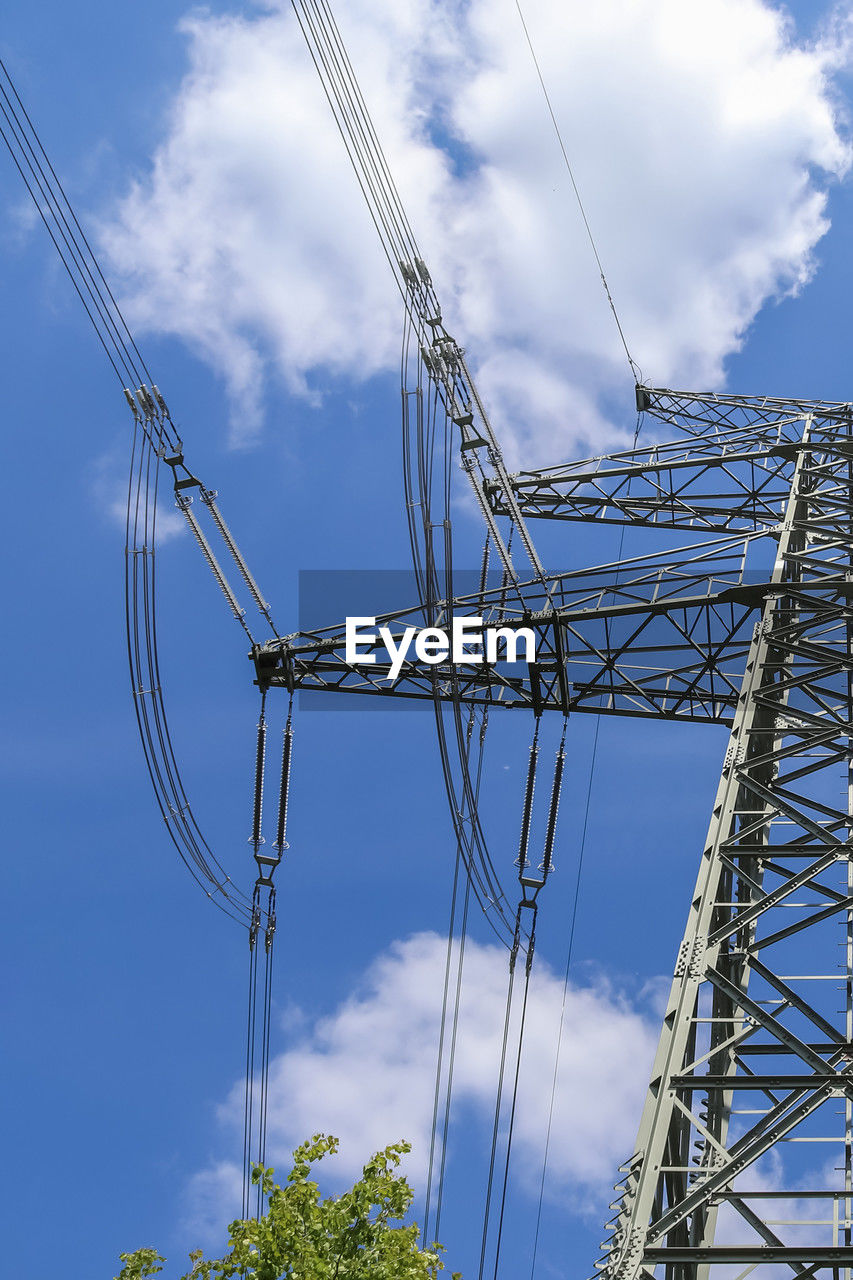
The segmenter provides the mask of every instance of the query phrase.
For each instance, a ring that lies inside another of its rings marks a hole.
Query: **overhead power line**
[[[549,92],[547,88],[526,20],[519,0],[514,1],[550,117],[578,206],[584,226],[599,272],[602,285],[611,311],[635,382],[639,384],[642,380],[641,371],[631,355],[619,316],[614,302],[601,259],[557,119]]]

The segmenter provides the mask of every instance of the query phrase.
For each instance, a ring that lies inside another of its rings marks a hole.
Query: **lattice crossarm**
[[[353,665],[346,660],[346,626],[339,625],[274,641],[253,651],[259,685],[383,697],[429,699],[457,695],[465,702],[500,707],[528,706],[534,710],[679,718],[729,723],[737,702],[739,682],[751,640],[756,607],[767,594],[768,585],[724,586],[721,591],[651,600],[647,581],[634,590],[629,582],[621,584],[615,601],[613,591],[582,593],[598,605],[564,603],[548,610],[491,612],[491,601],[464,600],[464,613],[475,616],[485,615],[493,627],[528,628],[535,637],[536,662],[456,665],[446,659],[427,666],[409,654],[392,680],[392,663],[377,628],[388,625],[397,647],[406,627],[417,624],[416,610],[377,617],[375,639],[361,650],[375,661]]]
[[[772,532],[779,523],[787,498],[797,445],[779,442],[772,431],[767,445],[745,433],[744,442],[713,438],[685,445],[682,440],[537,471],[519,472],[509,477],[515,503],[525,517],[575,521],[595,519],[603,523],[647,525],[664,528],[714,532],[738,529]],[[512,515],[503,486],[493,479],[485,483],[486,500],[495,515]]]

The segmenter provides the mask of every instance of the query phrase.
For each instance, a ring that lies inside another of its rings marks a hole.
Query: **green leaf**
[[[440,1257],[444,1247],[435,1241],[428,1249],[419,1249],[417,1224],[403,1222],[415,1196],[406,1178],[396,1172],[403,1156],[411,1151],[411,1144],[401,1140],[376,1153],[364,1166],[361,1178],[339,1196],[320,1199],[318,1184],[310,1177],[314,1164],[338,1151],[339,1141],[335,1136],[316,1133],[293,1152],[293,1165],[282,1186],[275,1181],[273,1169],[256,1164],[252,1171],[252,1184],[261,1186],[266,1208],[261,1219],[234,1220],[228,1228],[228,1248],[221,1258],[205,1260],[200,1249],[189,1253],[192,1269],[182,1280],[229,1280],[230,1276],[251,1280],[436,1280],[444,1265]],[[142,1280],[159,1272],[164,1259],[153,1248],[120,1255],[124,1266],[116,1280]],[[460,1273],[453,1273],[452,1280],[462,1280]]]

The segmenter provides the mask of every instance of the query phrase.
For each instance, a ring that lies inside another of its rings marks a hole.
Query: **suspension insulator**
[[[176,495],[176,504],[183,513],[192,532],[224,596],[236,619],[246,628],[243,619],[244,611],[241,607],[191,509],[192,498],[179,492]]]
[[[538,753],[538,731],[531,746],[530,752],[522,818],[518,857],[516,863],[522,874],[529,864],[527,856],[529,840]]]
[[[557,822],[565,757],[564,743],[561,741],[556,759],[543,856],[543,860],[539,868],[540,872],[546,877],[554,868],[552,860],[552,855]]]
[[[199,495],[208,508],[219,532],[252,596],[260,612],[271,622],[269,615],[269,604],[264,599],[257,584],[248,567],[216,503],[217,491],[207,490],[202,487]]]
[[[279,804],[276,839],[274,845],[281,855],[288,846],[286,838],[292,746],[293,733],[291,717],[289,715],[285,730],[283,744]]]
[[[250,841],[256,853],[263,842],[263,838],[261,833],[262,823],[263,793],[265,759],[266,727],[265,715],[262,710],[258,726],[253,815],[252,831]]]
[[[480,584],[480,595],[484,594],[487,585],[490,554],[490,540],[488,530],[484,543],[483,554],[481,563]]]

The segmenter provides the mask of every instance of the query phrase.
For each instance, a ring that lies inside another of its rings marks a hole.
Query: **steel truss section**
[[[653,431],[658,421],[679,432],[675,439],[547,469],[515,473],[508,478],[514,505],[526,519],[593,520],[616,524],[635,524],[695,531],[770,530],[778,523],[787,502],[804,411],[811,413],[817,429],[837,435],[836,426],[844,417],[845,405],[716,396],[697,397],[669,391],[638,389],[638,405],[648,416]],[[491,478],[484,486],[487,504],[494,515],[512,514],[505,487]]]
[[[469,665],[405,663],[396,679],[390,680],[390,660],[380,639],[362,647],[373,659],[372,665],[350,665],[346,660],[344,625],[275,639],[253,651],[260,686],[433,700],[434,693],[482,706],[674,718],[730,724],[758,609],[773,584],[747,575],[742,541],[719,544],[687,548],[675,562],[670,553],[564,574],[435,603],[427,622],[420,605],[377,617],[377,625],[390,627],[397,643],[406,625],[429,626],[450,630],[453,615],[481,617],[486,627],[530,627],[536,635],[536,662]]]
[[[510,481],[523,515],[610,520],[691,529],[709,540],[698,546],[538,580],[437,605],[430,626],[464,613],[507,625],[530,624],[539,638],[538,661],[520,676],[508,667],[407,664],[390,683],[387,660],[365,668],[345,664],[342,625],[296,635],[253,649],[259,685],[400,697],[458,696],[471,703],[549,710],[680,718],[731,725],[731,734],[673,978],[634,1153],[624,1166],[596,1273],[605,1280],[739,1280],[748,1275],[853,1278],[853,564],[853,412],[850,405],[638,389],[638,403],[653,425],[666,424],[675,440]],[[414,607],[378,619],[394,628],[426,622]],[[501,514],[500,484],[487,485],[491,512]],[[762,570],[762,548],[773,552]]]
[[[722,531],[740,529],[757,530],[776,526],[787,499],[795,445],[781,440],[715,448],[713,443],[675,441],[568,464],[552,469],[521,472],[509,477],[519,508],[525,517],[583,521],[592,519],[611,524],[643,524],[671,529]],[[502,486],[491,480],[485,484],[486,499],[494,515],[509,515]]]

